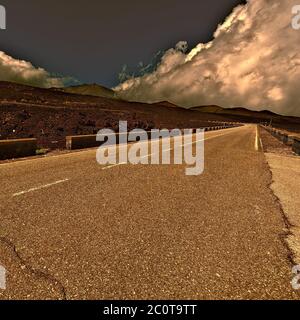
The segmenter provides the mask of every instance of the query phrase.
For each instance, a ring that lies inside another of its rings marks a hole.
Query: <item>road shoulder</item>
[[[272,153],[266,153],[265,155],[271,171],[273,179],[271,186],[271,188],[279,200],[289,226],[289,232],[286,240],[292,252],[294,262],[300,265],[300,157],[292,156],[280,155]]]

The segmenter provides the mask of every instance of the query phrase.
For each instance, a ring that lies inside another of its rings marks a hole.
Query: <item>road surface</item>
[[[287,229],[280,204],[270,188],[271,174],[263,153],[256,150],[256,126],[250,126],[205,133],[205,170],[201,176],[185,176],[185,165],[140,165],[100,166],[95,160],[95,150],[90,150],[45,158],[22,161],[0,165],[0,263],[7,269],[6,290],[0,290],[0,298],[5,299],[266,299],[298,299],[300,295],[291,288],[292,272],[291,254],[285,240]]]

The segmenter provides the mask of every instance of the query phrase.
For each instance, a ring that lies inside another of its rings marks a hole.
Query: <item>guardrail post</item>
[[[298,155],[300,155],[300,138],[298,138],[294,137],[294,140],[292,148],[293,152],[294,152]]]

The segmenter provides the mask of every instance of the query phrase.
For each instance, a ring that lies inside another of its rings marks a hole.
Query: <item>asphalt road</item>
[[[185,165],[140,165],[100,166],[95,160],[95,150],[91,150],[46,158],[29,160],[0,165],[0,263],[7,268],[7,290],[0,290],[0,298],[5,299],[234,299],[298,299],[300,295],[291,288],[292,272],[292,263],[289,250],[284,240],[287,230],[280,204],[270,188],[271,175],[263,153],[255,150],[256,126],[246,126],[238,128],[206,133],[205,150],[205,170],[201,176],[185,176]]]

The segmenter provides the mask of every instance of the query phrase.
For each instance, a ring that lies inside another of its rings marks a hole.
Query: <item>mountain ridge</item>
[[[56,88],[54,89],[68,93],[70,93],[84,95],[99,97],[102,97],[116,99],[117,97],[117,93],[113,90],[104,86],[94,83],[92,84],[84,84],[73,86],[62,88]]]
[[[119,121],[128,121],[128,130],[135,128],[148,130],[153,129],[176,129],[199,128],[222,125],[226,123],[271,123],[275,127],[300,133],[300,118],[282,116],[267,112],[251,111],[240,108],[234,110],[224,109],[218,106],[206,106],[189,109],[180,107],[165,101],[152,104],[125,101],[120,99],[69,93],[54,88],[50,89],[39,88],[16,83],[0,81],[0,140],[36,137],[38,141],[39,146],[54,149],[65,148],[65,137],[69,135],[77,135],[96,134],[100,129],[107,128],[118,130]]]

